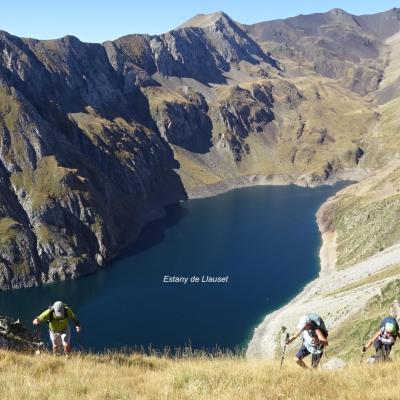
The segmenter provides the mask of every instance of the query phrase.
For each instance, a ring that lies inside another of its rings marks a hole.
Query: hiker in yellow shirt
[[[71,350],[71,336],[68,319],[71,319],[74,323],[78,333],[82,330],[79,322],[72,310],[61,301],[56,301],[53,306],[46,310],[33,320],[33,325],[38,325],[43,322],[47,322],[49,325],[50,338],[53,346],[53,353],[58,353],[63,346],[64,350],[64,354],[68,354]]]

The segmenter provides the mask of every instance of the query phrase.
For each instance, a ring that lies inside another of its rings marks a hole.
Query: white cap
[[[64,309],[65,311],[64,305],[62,301],[57,301],[53,304],[52,308],[56,317],[64,317]]]
[[[308,321],[309,323],[309,318],[307,316],[303,316],[302,319],[301,317],[297,326],[297,329],[300,331],[304,330],[306,327]]]

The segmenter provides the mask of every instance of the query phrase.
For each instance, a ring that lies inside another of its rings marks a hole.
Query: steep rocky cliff
[[[0,283],[2,287],[17,287],[79,276],[94,271],[136,237],[142,225],[162,212],[160,205],[166,202],[185,198],[185,192],[174,169],[177,165],[170,147],[155,130],[142,123],[141,96],[125,94],[122,80],[109,63],[106,51],[102,45],[81,43],[77,38],[69,37],[54,41],[21,40],[2,32],[0,38],[3,49],[0,84],[1,104],[1,142],[0,153],[2,180],[1,190],[2,240]]]
[[[381,167],[370,149],[378,147],[385,152],[385,138],[376,137],[376,129],[383,124],[376,96],[394,53],[385,40],[399,29],[399,12],[395,10],[373,16],[354,17],[338,9],[328,13],[244,26],[235,22],[224,13],[196,16],[178,28],[162,35],[130,35],[101,44],[83,43],[71,35],[54,41],[19,38],[0,31],[0,289],[15,288],[76,277],[96,271],[136,238],[144,223],[161,215],[165,204],[187,198],[212,193],[237,185],[277,179],[312,186],[342,176],[357,178]],[[381,105],[388,96],[381,94]],[[388,82],[388,90],[396,84]],[[397,143],[390,151],[397,152]]]

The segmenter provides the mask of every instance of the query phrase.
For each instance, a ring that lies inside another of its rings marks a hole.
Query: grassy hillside
[[[337,234],[337,258],[336,269],[343,269],[351,266],[387,248],[400,240],[400,232],[398,224],[398,219],[400,199],[399,187],[400,183],[400,169],[397,163],[383,169],[378,173],[356,185],[352,185],[341,192],[331,203],[332,226]]]
[[[280,371],[279,363],[256,360],[248,361],[242,358],[229,357],[215,358],[194,358],[170,359],[139,355],[125,356],[118,355],[100,356],[89,355],[72,357],[67,359],[44,355],[38,356],[30,356],[7,352],[0,352],[0,397],[7,400],[26,399],[119,399],[189,399],[204,400],[219,399],[308,399],[397,399],[400,386],[400,370],[397,364],[373,366],[352,364],[345,371],[302,371],[288,360]]]
[[[373,297],[363,309],[350,317],[342,324],[337,327],[331,332],[330,339],[329,354],[349,359],[358,359],[362,345],[368,341],[378,329],[381,320],[392,311],[393,305],[396,304],[400,290],[400,279],[394,279],[382,288],[379,295]],[[393,352],[395,355],[399,353],[398,348],[394,347]],[[393,267],[390,272],[395,272]]]

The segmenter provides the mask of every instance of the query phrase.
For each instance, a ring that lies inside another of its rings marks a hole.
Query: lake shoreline
[[[192,189],[185,188],[188,196],[188,200],[204,198],[215,196],[229,191],[246,187],[261,186],[279,186],[294,185],[302,187],[314,188],[323,185],[333,185],[341,181],[353,181],[358,182],[370,176],[370,171],[353,168],[334,172],[325,180],[317,180],[307,175],[301,175],[297,177],[286,175],[272,175],[268,176],[258,175],[253,175],[237,177],[224,180],[218,183],[200,186]]]

